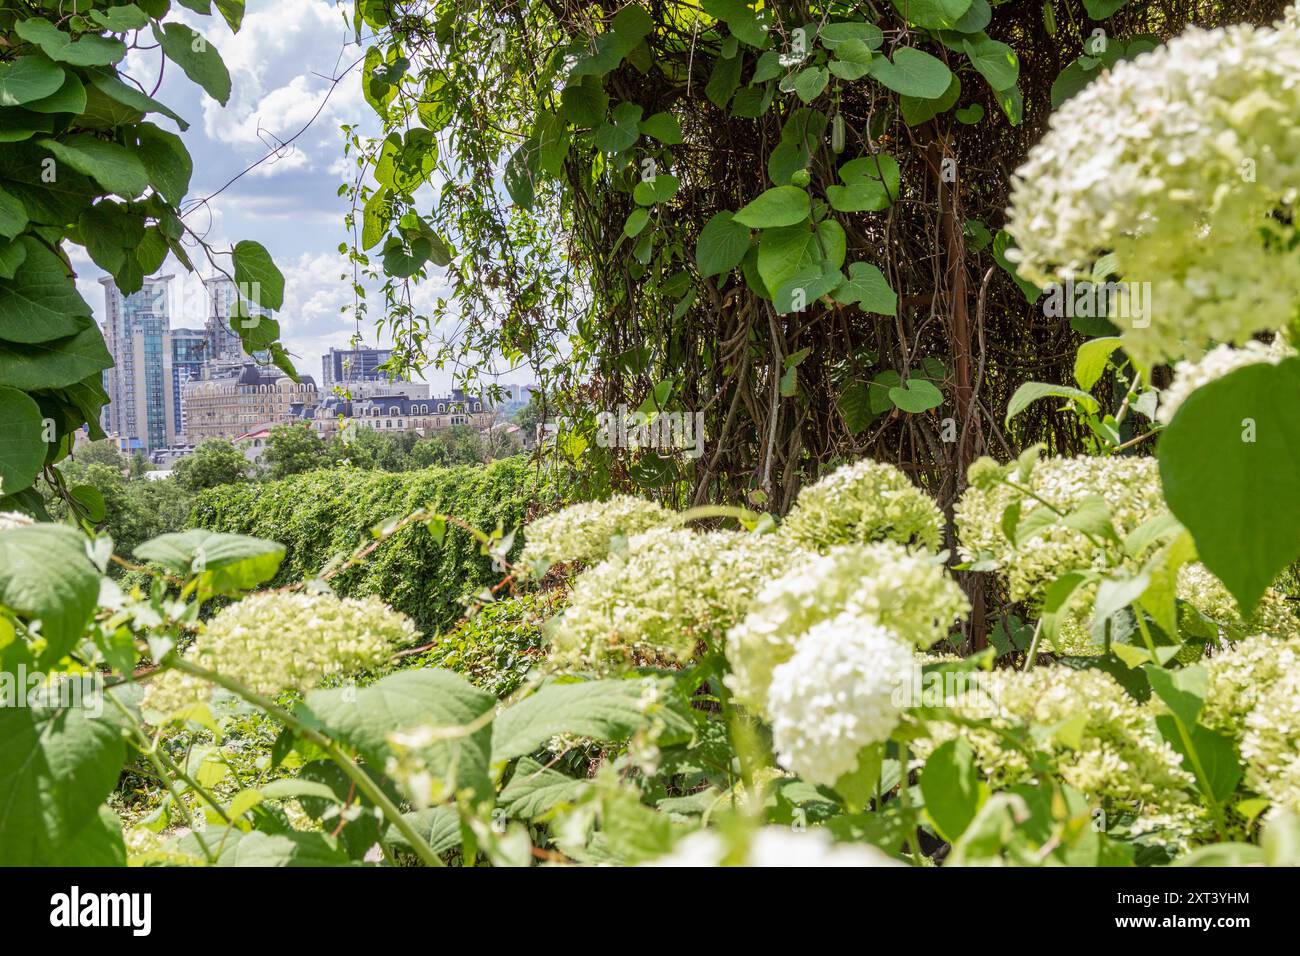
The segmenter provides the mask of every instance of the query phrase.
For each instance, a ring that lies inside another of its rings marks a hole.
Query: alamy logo
[[[629,412],[625,405],[619,405],[614,412],[600,412],[596,418],[598,429],[596,440],[601,448],[624,448],[628,449],[649,448],[664,451],[682,450],[688,458],[698,458],[704,453],[704,412],[660,412],[653,416],[637,411]]]
[[[50,925],[56,927],[130,927],[134,936],[148,936],[151,931],[151,893],[81,893],[78,886],[73,885],[68,893],[56,893],[51,898]]]
[[[1044,316],[1051,318],[1108,318],[1138,329],[1149,327],[1152,318],[1151,284],[1147,282],[1099,282],[1067,280],[1047,287],[1043,307]]]

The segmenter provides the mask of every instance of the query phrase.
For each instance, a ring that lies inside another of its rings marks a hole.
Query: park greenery
[[[500,866],[599,864],[961,866],[1180,866],[1300,864],[1300,622],[1292,607],[1300,548],[1300,329],[1296,175],[1300,170],[1300,13],[1275,3],[958,0],[755,4],[740,0],[652,0],[618,5],[360,0],[353,5],[363,91],[383,134],[348,127],[357,310],[398,341],[397,366],[487,367],[495,359],[533,366],[545,384],[547,440],[527,458],[388,446],[338,449],[280,429],[257,477],[239,448],[205,445],[168,482],[147,481],[94,445],[70,458],[74,434],[98,409],[99,333],[76,303],[63,243],[80,242],[126,291],[156,267],[149,250],[181,251],[188,156],[144,115],[167,111],[121,78],[116,65],[143,34],[220,103],[230,94],[219,54],[156,2],[33,5],[1,14],[0,111],[10,138],[0,164],[0,310],[0,677],[15,705],[0,710],[0,864]],[[705,453],[599,440],[601,416],[618,407],[640,416],[704,415]],[[257,305],[280,307],[284,282],[262,247],[235,246],[234,277],[258,283]],[[451,292],[421,315],[409,291],[438,268]],[[268,319],[245,342],[288,362]],[[43,160],[69,168],[68,189],[42,188]],[[215,1],[235,30],[243,3]]]

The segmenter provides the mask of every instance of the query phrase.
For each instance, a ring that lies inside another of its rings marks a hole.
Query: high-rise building
[[[388,374],[378,368],[391,357],[393,351],[386,349],[364,348],[342,349],[332,348],[322,357],[323,387],[327,389],[350,382],[389,381]]]
[[[179,328],[171,330],[172,379],[175,429],[178,437],[184,437],[186,432],[185,424],[184,385],[189,382],[200,380],[209,354],[209,339],[204,329]]]
[[[111,401],[105,408],[103,424],[106,431],[117,436],[122,447],[129,451],[140,450],[147,453],[171,444],[176,436],[177,424],[172,365],[172,347],[169,323],[168,286],[172,275],[146,278],[141,290],[123,296],[110,276],[99,279],[105,290],[105,316],[104,339],[115,364],[106,374],[105,386]]]
[[[243,350],[239,334],[232,322],[238,299],[238,288],[232,280],[224,276],[217,276],[205,280],[209,303],[208,317],[205,323],[205,330],[209,345],[209,359],[217,360],[245,361],[248,357]],[[271,311],[264,308],[250,305],[245,301],[245,312],[251,316],[271,316]]]

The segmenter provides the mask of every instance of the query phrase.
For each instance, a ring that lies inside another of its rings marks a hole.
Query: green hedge
[[[520,525],[535,504],[550,510],[551,496],[534,468],[520,456],[484,466],[465,466],[394,473],[338,468],[310,472],[274,482],[222,486],[201,493],[189,518],[191,526],[276,540],[287,547],[286,557],[275,585],[296,581],[317,573],[334,555],[349,552],[372,537],[370,528],[424,507],[455,516],[484,531],[492,531],[500,520],[507,531]],[[422,525],[409,526],[390,538],[362,564],[331,579],[337,591],[345,596],[378,595],[413,619],[430,636],[462,616],[461,596],[481,586],[495,584],[501,577],[467,531],[448,525],[445,541],[439,545]],[[512,558],[523,543],[520,534],[512,550]]]

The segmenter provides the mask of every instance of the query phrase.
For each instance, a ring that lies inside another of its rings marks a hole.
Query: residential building
[[[322,387],[328,389],[345,383],[390,381],[388,374],[379,367],[393,355],[390,349],[364,348],[344,349],[331,348],[322,358]]]
[[[169,322],[168,287],[172,275],[145,278],[141,290],[123,296],[110,276],[99,279],[105,290],[105,311],[104,338],[114,364],[104,375],[104,385],[110,399],[102,414],[103,430],[117,436],[124,452],[150,451],[173,444],[177,430],[177,408],[174,392],[172,343]]]
[[[316,385],[311,376],[302,376],[302,383],[295,383],[277,368],[247,362],[233,368],[218,363],[206,371],[233,372],[222,377],[210,377],[184,385],[184,405],[186,412],[186,438],[196,444],[207,438],[235,438],[250,432],[255,425],[272,424],[300,419],[318,400]]]
[[[247,361],[249,357],[243,350],[239,335],[234,324],[238,299],[238,288],[232,280],[224,276],[215,276],[203,281],[208,292],[209,309],[205,327],[209,348],[208,358],[212,360]],[[245,311],[250,317],[271,316],[270,310],[249,304],[245,301]]]
[[[364,427],[383,432],[401,432],[412,431],[425,436],[436,430],[463,424],[485,429],[493,423],[492,411],[481,400],[468,398],[461,393],[431,398],[413,398],[405,396],[384,396],[355,400],[347,400],[332,396],[305,410],[303,416],[319,436],[326,439],[350,427]]]
[[[191,381],[199,381],[203,376],[203,370],[210,352],[210,341],[205,330],[185,328],[171,329],[171,362],[175,429],[177,436],[183,438],[185,433],[184,385]]]

